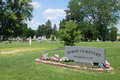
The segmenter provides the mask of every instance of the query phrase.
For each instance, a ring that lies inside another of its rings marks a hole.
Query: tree
[[[22,37],[28,37],[26,38],[31,37],[32,37],[32,39],[35,34],[35,31],[30,28],[29,28],[23,32]]]
[[[60,29],[59,31],[59,35],[60,41],[64,41],[64,45],[68,45],[71,46],[76,45],[73,43],[78,42],[79,42],[79,41],[81,37],[80,30],[76,30],[77,24],[74,22],[70,21],[65,24],[65,29]]]
[[[51,38],[54,42],[55,37],[52,33]]]
[[[119,30],[115,27],[111,27],[110,38],[111,41],[115,41],[117,38],[117,30]]]
[[[52,31],[52,32],[54,36],[57,36],[57,27],[55,23]]]
[[[68,7],[70,9],[66,10],[65,10],[67,15],[67,19],[71,20],[77,23],[80,23],[86,21],[90,21],[91,23],[92,24],[93,24],[96,30],[97,31],[98,31],[100,36],[102,36],[103,41],[105,41],[108,30],[109,25],[114,24],[116,24],[118,20],[120,17],[119,15],[118,17],[118,14],[120,10],[119,3],[120,5],[119,0],[70,0]]]
[[[67,24],[67,20],[63,19],[62,18],[62,22],[60,19],[59,28],[60,29],[64,29],[65,27],[66,22]]]
[[[52,29],[51,25],[52,27],[51,22],[49,19],[45,24],[46,30],[46,37],[49,38],[50,38],[50,37],[52,33]]]
[[[33,17],[32,15],[33,7],[30,3],[33,1],[31,0],[5,0],[4,4],[5,3],[6,4],[2,7],[2,11],[5,10],[4,17],[1,18],[4,19],[4,18],[6,19],[2,21],[2,25],[0,27],[0,31],[2,31],[2,32],[1,34],[7,37],[12,35],[17,36],[18,36],[23,33],[20,33],[22,32],[22,28],[21,30],[23,24],[25,23],[22,21],[27,20],[31,20],[32,16]],[[15,33],[17,32],[20,32],[19,34]]]
[[[47,34],[45,34],[46,32],[46,28],[44,24],[40,25],[39,24],[37,31],[37,36],[43,36]]]

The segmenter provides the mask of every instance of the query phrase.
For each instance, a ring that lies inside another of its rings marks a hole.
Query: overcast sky
[[[39,25],[44,24],[46,23],[48,19],[51,21],[52,25],[52,28],[55,23],[57,25],[57,29],[59,29],[59,24],[60,20],[61,20],[66,17],[64,16],[66,15],[64,11],[66,8],[67,10],[68,2],[71,0],[33,0],[33,3],[32,4],[34,8],[33,14],[34,18],[33,16],[32,21],[28,22],[28,27],[30,27],[35,30],[37,29]],[[120,33],[120,24],[116,25],[116,26],[118,29],[118,33]]]

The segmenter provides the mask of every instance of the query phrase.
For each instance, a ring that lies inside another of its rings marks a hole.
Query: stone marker
[[[22,40],[22,42],[27,42],[26,39],[26,37],[23,37]]]
[[[37,39],[36,38],[35,34],[33,39]]]
[[[38,43],[42,42],[41,41],[41,37],[38,37]]]
[[[55,35],[55,41],[57,39]]]
[[[99,41],[99,39],[97,38],[98,43]]]
[[[70,46],[65,46],[65,55],[68,59],[73,60],[79,62],[77,61],[82,62],[86,62],[87,63],[88,61],[88,64],[91,64],[91,62],[94,63],[105,63],[105,56],[106,58],[105,53],[105,49],[101,48],[89,47],[84,47]]]
[[[32,43],[32,39],[33,38],[29,37],[29,45],[33,45],[30,43]]]
[[[46,36],[42,36],[42,39],[45,40],[46,40]]]
[[[18,36],[17,39],[17,43],[19,43],[20,38]]]

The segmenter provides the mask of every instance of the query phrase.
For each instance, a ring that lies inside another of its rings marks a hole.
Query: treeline
[[[51,34],[52,34],[57,37],[58,35],[57,31],[57,27],[55,23],[52,29],[52,24],[50,20],[48,20],[45,24],[39,25],[37,31],[36,30],[36,34],[39,38],[39,36],[46,36],[46,38],[50,38]]]
[[[60,21],[60,28],[58,29],[66,29],[64,28],[68,29],[65,26],[67,22],[72,21],[76,23],[77,25],[76,29],[75,29],[76,31],[79,30],[81,31],[82,39],[80,40],[86,40],[88,39],[92,41],[92,40],[96,40],[98,38],[103,41],[109,40],[114,41],[116,40],[117,34],[117,28],[115,26],[118,22],[120,18],[119,14],[120,10],[119,3],[120,5],[119,0],[70,0],[68,5],[67,8],[69,9],[65,10],[66,14],[66,18]]]
[[[58,37],[57,28],[56,24],[55,23],[52,29],[52,24],[50,20],[49,19],[46,23],[38,26],[37,30],[34,30],[30,28],[29,29],[26,23],[24,23],[23,28],[23,33],[19,36],[22,37],[27,37],[27,38],[31,36],[33,38],[35,34],[38,38],[39,37],[42,36],[40,37],[45,36],[47,37],[45,38],[50,38],[50,37],[52,34],[57,37]]]
[[[78,34],[82,35],[81,40],[86,40],[88,39],[92,41],[92,40],[96,40],[98,38],[103,41],[109,40],[114,41],[116,40],[117,34],[117,29],[115,26],[118,22],[120,18],[119,13],[120,13],[120,9],[119,4],[120,6],[119,0],[70,0],[68,5],[67,8],[69,9],[65,10],[66,14],[66,18],[61,20],[59,26],[59,30],[58,32],[57,30],[56,23],[52,29],[51,21],[49,19],[45,24],[39,25],[37,30],[33,30],[30,28],[28,28],[26,23],[24,22],[30,20],[33,16],[32,14],[33,10],[33,6],[31,5],[32,1],[33,0],[0,0],[0,35],[3,35],[3,39],[4,37],[8,38],[10,36],[15,37],[19,36],[23,37],[27,37],[31,36],[32,38],[35,34],[37,37],[41,36],[45,36],[48,38],[50,38],[51,34],[55,35],[56,37],[60,36],[61,40],[65,40],[70,42],[65,42],[68,44],[72,42],[72,46],[74,43],[75,42],[77,42],[78,38],[77,39],[75,34],[79,35]],[[78,26],[73,26],[71,25],[76,25]],[[59,31],[61,34],[58,34]],[[75,32],[80,31],[77,33]],[[69,25],[71,26],[68,26]]]
[[[31,20],[33,16],[32,14],[33,10],[33,5],[31,5],[32,1],[33,0],[0,0],[0,36],[3,36],[3,40],[8,40],[8,37],[12,36],[13,37],[27,37],[27,38],[31,36],[33,38],[34,35],[38,36],[36,37],[43,36],[47,36],[45,37],[50,38],[51,34],[55,35],[57,38],[57,27],[55,23],[53,28],[52,29],[52,25],[50,20],[48,20],[45,24],[39,25],[37,30],[33,30],[30,28],[28,28],[27,24],[24,22]]]

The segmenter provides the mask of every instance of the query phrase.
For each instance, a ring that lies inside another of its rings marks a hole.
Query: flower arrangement
[[[61,61],[68,61],[70,60],[66,57],[64,57],[59,60]]]
[[[45,60],[49,58],[48,57],[47,58],[48,54],[43,54],[45,55],[41,56],[41,59]]]
[[[59,60],[59,55],[57,54],[55,54],[55,57],[50,56],[49,58],[48,55],[49,54],[43,54],[43,57],[42,55],[40,59],[43,60],[49,60],[59,62],[57,61],[65,62],[69,62],[70,60],[66,57],[65,56],[60,59]],[[105,64],[99,63],[98,66],[104,69],[107,68],[111,67],[110,66],[110,63],[106,60],[105,59]]]
[[[55,57],[50,56],[49,58],[48,55],[49,54],[43,54],[43,57],[42,55],[40,59],[42,60],[46,60],[57,61],[68,61],[70,60],[66,57],[64,57],[59,60],[59,55],[57,54],[55,54]]]
[[[49,54],[43,54],[43,57],[42,55],[40,59],[45,60],[58,61],[59,61],[59,55],[55,54],[55,57],[50,56],[49,58],[48,55]]]
[[[110,63],[106,60],[105,59],[105,64],[98,63],[100,64],[97,65],[104,69],[105,68],[109,68],[110,67]]]

